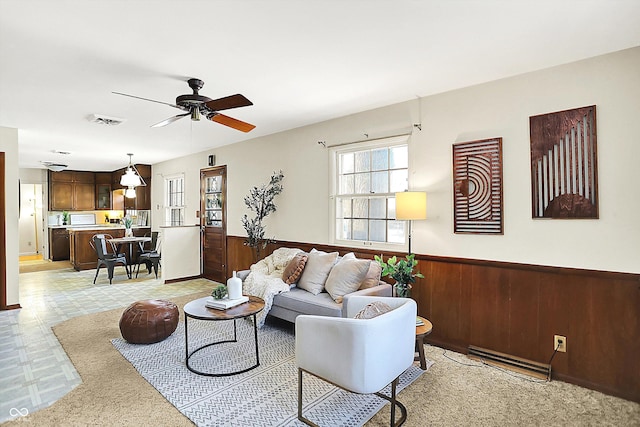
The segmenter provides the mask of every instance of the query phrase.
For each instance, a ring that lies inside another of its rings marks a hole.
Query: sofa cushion
[[[369,260],[342,258],[332,269],[325,283],[325,289],[337,303],[341,303],[344,295],[354,292],[359,289],[369,270],[371,262]]]
[[[387,304],[383,302],[379,301],[375,301],[368,304],[353,317],[359,319],[371,319],[388,312],[393,309]]]
[[[359,288],[360,289],[367,289],[378,285],[381,278],[382,267],[380,265],[377,261],[370,261],[369,268]]]
[[[296,312],[306,314],[338,317],[342,317],[342,306],[334,301],[328,293],[323,292],[317,295],[314,295],[304,290],[294,287],[288,292],[281,293],[275,296],[273,302],[273,307],[279,307]]]
[[[305,290],[315,295],[319,294],[324,289],[324,285],[327,278],[338,257],[338,252],[328,253],[312,252],[308,254],[308,258],[302,274],[298,281],[297,287]]]
[[[308,258],[308,254],[302,252],[295,255],[287,265],[283,271],[282,280],[287,284],[291,285],[297,283],[297,282],[301,276]]]

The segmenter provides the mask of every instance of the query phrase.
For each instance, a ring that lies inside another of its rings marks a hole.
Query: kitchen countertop
[[[57,225],[49,226],[50,229],[56,229],[79,230],[92,230],[96,229],[100,230],[105,229],[122,229],[126,228],[122,225],[118,225],[114,224],[115,225],[103,224],[96,224],[94,225]],[[133,229],[150,228],[150,226],[132,226]]]

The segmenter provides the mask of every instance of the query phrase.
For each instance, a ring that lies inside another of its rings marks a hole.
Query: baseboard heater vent
[[[468,357],[475,360],[479,360],[484,362],[530,376],[545,380],[551,380],[551,365],[537,362],[498,352],[474,346],[468,346]]]

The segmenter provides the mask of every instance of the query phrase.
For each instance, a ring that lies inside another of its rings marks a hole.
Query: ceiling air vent
[[[121,124],[126,120],[121,118],[111,117],[97,114],[93,114],[88,117],[89,122],[110,126],[115,126]]]

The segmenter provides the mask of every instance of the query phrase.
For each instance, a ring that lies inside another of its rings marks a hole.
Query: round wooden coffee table
[[[206,307],[205,303],[212,297],[204,297],[190,302],[185,305],[183,309],[185,316],[185,339],[186,365],[189,370],[197,374],[201,375],[218,377],[234,375],[246,372],[259,366],[259,357],[256,314],[264,309],[264,300],[258,297],[253,296],[249,296],[249,301],[226,310],[218,310]],[[237,342],[237,327],[236,320],[249,317],[253,315],[254,338],[256,358],[255,365],[237,371],[221,373],[212,373],[199,371],[191,367],[189,363],[190,358],[196,353],[204,349],[214,345],[232,342]],[[234,335],[233,339],[219,341],[207,344],[196,349],[189,353],[188,338],[188,318],[210,321],[220,321],[233,320]]]
[[[432,326],[431,322],[426,319],[422,317],[418,316],[418,318],[422,320],[423,324],[424,325],[416,326],[416,350],[418,353],[418,357],[415,358],[416,361],[420,360],[420,366],[422,370],[427,370],[426,361],[424,351],[424,338],[432,332]]]

